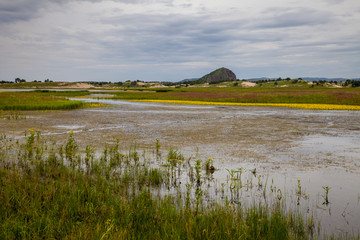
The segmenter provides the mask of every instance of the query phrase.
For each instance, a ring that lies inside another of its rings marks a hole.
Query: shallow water
[[[9,137],[22,138],[26,129],[34,128],[41,132],[44,137],[58,141],[66,141],[68,131],[73,131],[75,139],[83,146],[90,145],[101,149],[105,143],[115,142],[115,138],[119,138],[123,149],[128,149],[129,145],[136,142],[137,147],[141,149],[154,149],[155,139],[159,139],[164,153],[172,146],[181,151],[184,155],[203,160],[214,158],[214,165],[218,170],[213,174],[217,182],[227,181],[228,175],[227,169],[244,168],[244,180],[258,181],[258,177],[281,190],[285,196],[287,204],[297,206],[297,192],[299,178],[304,195],[299,198],[299,208],[321,220],[322,229],[336,233],[343,232],[359,231],[360,221],[360,111],[321,111],[266,107],[216,106],[182,105],[104,100],[94,101],[117,105],[111,107],[74,110],[70,111],[23,112],[27,119],[12,120],[0,119],[0,134],[5,134]],[[244,193],[243,201],[251,201],[257,193]],[[324,204],[324,188],[329,187],[329,204]],[[249,171],[256,168],[256,177]]]

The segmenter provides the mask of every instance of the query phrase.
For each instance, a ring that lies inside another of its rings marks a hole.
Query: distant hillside
[[[317,81],[324,80],[328,82],[333,81],[342,82],[346,82],[344,81],[349,80],[346,78],[329,78],[313,77],[304,77],[301,79],[309,81]],[[350,79],[351,80],[359,81],[360,79],[358,78],[352,78],[354,79]]]
[[[230,70],[226,68],[222,67],[208,74],[207,74],[200,78],[196,80],[185,81],[182,83],[191,84],[200,84],[207,83],[212,84],[230,81],[235,81],[236,79],[236,75]]]

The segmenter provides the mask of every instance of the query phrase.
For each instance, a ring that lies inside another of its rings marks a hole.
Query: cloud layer
[[[233,70],[239,78],[246,78],[266,76],[271,77],[299,77],[303,76],[344,77],[360,77],[360,71],[360,11],[360,3],[356,0],[306,0],[296,3],[283,0],[271,0],[267,1],[253,0],[250,4],[243,1],[227,0],[220,1],[208,0],[116,0],[110,1],[94,0],[82,1],[60,0],[3,0],[0,4],[0,53],[3,59],[0,65],[0,80],[12,80],[16,77],[21,77],[29,80],[50,78],[59,81],[123,81],[129,79],[140,79],[148,81],[176,81],[186,78],[199,77],[218,67],[224,66]]]

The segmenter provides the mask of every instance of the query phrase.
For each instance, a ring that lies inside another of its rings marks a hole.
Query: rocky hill
[[[235,74],[230,70],[226,68],[222,67],[196,80],[184,82],[184,83],[193,84],[198,84],[207,83],[212,84],[230,81],[234,81],[237,79]]]

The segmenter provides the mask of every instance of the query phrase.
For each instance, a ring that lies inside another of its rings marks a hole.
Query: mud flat
[[[214,166],[218,169],[213,176],[218,182],[227,181],[229,169],[243,169],[247,181],[260,181],[281,190],[290,205],[298,206],[306,213],[311,213],[321,221],[321,229],[337,233],[358,233],[360,224],[360,111],[322,111],[264,107],[206,106],[164,104],[98,100],[113,104],[111,107],[74,110],[69,111],[23,112],[24,117],[17,120],[0,119],[0,134],[4,134],[9,138],[22,139],[26,130],[33,128],[47,138],[57,142],[65,141],[69,131],[74,132],[74,136],[81,146],[91,145],[96,148],[102,148],[105,144],[115,142],[117,137],[125,150],[134,143],[140,149],[154,149],[156,139],[160,140],[162,150],[166,153],[171,146],[178,149],[186,156],[190,156],[194,159],[199,158],[204,161],[214,157]],[[329,203],[324,203],[324,187],[329,187]],[[253,195],[244,192],[244,201],[252,201]],[[296,195],[300,183],[304,195]]]

